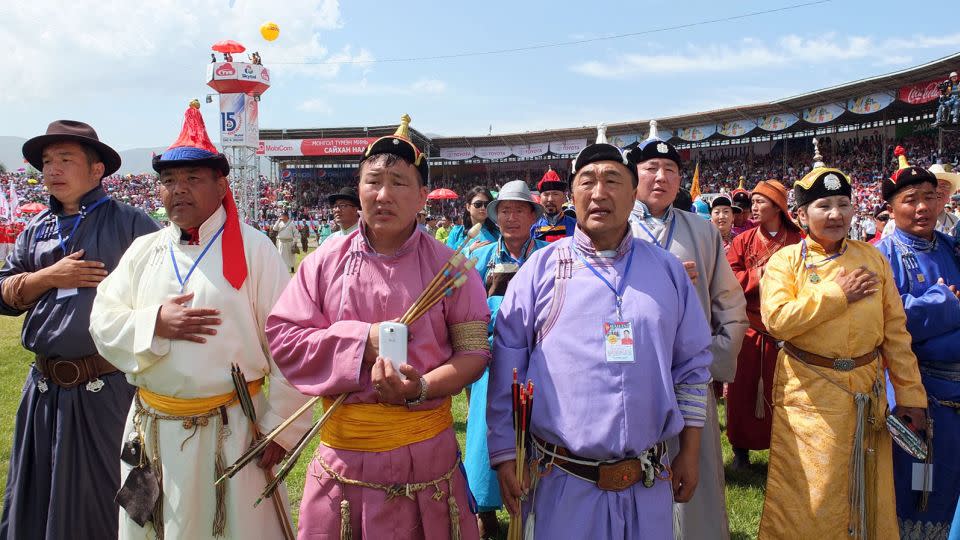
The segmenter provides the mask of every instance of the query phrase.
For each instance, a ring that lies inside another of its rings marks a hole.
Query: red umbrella
[[[43,204],[34,202],[35,203],[28,203],[21,206],[16,210],[20,213],[33,214],[41,212],[48,208]]]
[[[441,188],[431,191],[428,195],[428,200],[455,200],[459,198],[457,194],[453,191],[449,189],[445,188]]]
[[[244,46],[238,42],[233,40],[222,40],[212,44],[212,50],[223,53],[241,53],[246,50]]]

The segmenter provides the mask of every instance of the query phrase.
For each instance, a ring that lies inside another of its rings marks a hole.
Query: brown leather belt
[[[572,454],[566,448],[546,442],[535,437],[540,446],[555,454],[552,460],[552,464],[568,473],[588,481],[596,483],[598,488],[609,491],[622,491],[641,481],[646,488],[652,487],[655,480],[669,478],[669,468],[660,464],[661,457],[666,454],[666,447],[665,443],[659,443],[650,449],[650,459],[656,470],[645,476],[643,461],[638,458],[628,458],[613,462],[606,462],[595,465],[588,465],[563,459],[565,457],[579,461],[595,461]],[[665,470],[667,474],[666,478],[661,475]]]
[[[43,377],[66,389],[72,388],[95,381],[101,376],[118,371],[117,368],[100,355],[95,354],[89,356],[74,358],[49,357],[36,356],[35,366]]]
[[[783,344],[783,348],[789,355],[810,365],[832,369],[838,371],[849,371],[869,364],[879,357],[879,349],[875,349],[863,355],[852,358],[831,358],[813,354],[798,348],[792,344],[785,341]]]

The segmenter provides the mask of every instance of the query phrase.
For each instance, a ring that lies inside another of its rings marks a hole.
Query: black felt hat
[[[405,114],[401,118],[401,124],[393,135],[381,137],[368,146],[361,163],[374,156],[381,154],[392,154],[400,157],[416,167],[421,176],[422,183],[427,184],[429,177],[429,166],[426,156],[416,146],[412,141],[409,131],[410,116]]]
[[[627,156],[631,163],[637,165],[651,159],[662,158],[671,160],[675,162],[680,169],[683,165],[683,161],[679,153],[674,146],[660,138],[657,131],[657,124],[655,120],[650,121],[650,132],[647,139],[639,143],[638,146],[629,151]]]
[[[814,162],[812,170],[794,184],[795,204],[797,208],[802,207],[818,199],[838,195],[852,196],[852,186],[849,177],[839,169],[827,167],[823,162],[818,147],[818,142],[815,137],[812,142],[814,146]]]
[[[598,135],[595,143],[587,146],[579,152],[572,163],[570,175],[571,183],[578,172],[588,165],[592,163],[603,161],[611,161],[619,163],[625,166],[630,172],[634,180],[635,185],[637,178],[636,167],[631,164],[623,151],[619,148],[607,142],[605,131],[605,126],[601,125],[598,129]]]
[[[328,203],[332,206],[339,200],[345,200],[351,203],[358,208],[360,208],[360,201],[356,189],[352,187],[344,187],[339,192],[332,194],[327,197]]]
[[[921,167],[911,166],[907,161],[905,149],[901,146],[897,146],[894,151],[894,155],[898,157],[899,168],[888,178],[883,181],[881,188],[882,196],[884,200],[889,202],[898,192],[910,186],[920,184],[926,182],[931,184],[935,189],[938,185],[938,180],[935,174]]]

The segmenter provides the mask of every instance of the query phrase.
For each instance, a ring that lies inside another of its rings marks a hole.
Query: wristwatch
[[[421,404],[427,400],[427,393],[429,385],[425,378],[421,377],[419,380],[420,384],[420,391],[418,397],[414,400],[406,400],[406,407],[412,407],[417,406]]]

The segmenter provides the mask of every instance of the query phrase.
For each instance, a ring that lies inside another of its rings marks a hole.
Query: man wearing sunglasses
[[[870,244],[875,245],[879,242],[882,237],[882,232],[890,219],[889,206],[885,204],[881,204],[876,207],[873,213],[873,217],[875,225],[875,230],[873,235],[869,238],[867,240]]]
[[[336,232],[331,233],[324,241],[333,238],[347,236],[358,228],[359,219],[360,201],[356,189],[352,187],[344,187],[338,192],[327,197],[332,210],[334,221],[339,228]]]

